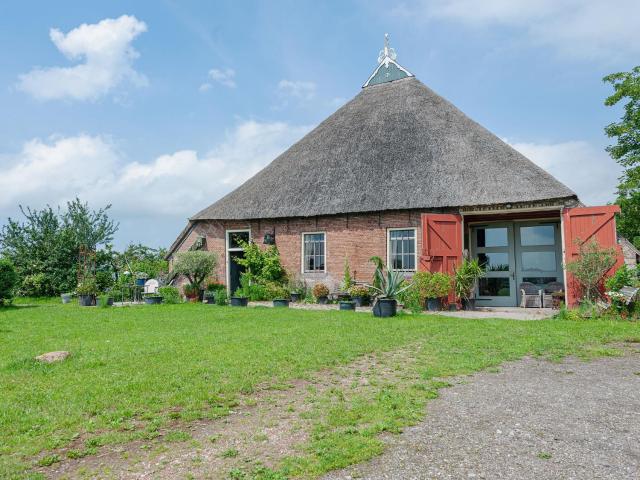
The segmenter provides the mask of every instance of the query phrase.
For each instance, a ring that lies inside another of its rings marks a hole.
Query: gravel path
[[[427,419],[422,423],[408,429],[398,437],[390,437],[385,453],[369,462],[330,474],[324,479],[479,479],[640,479],[640,346],[633,346],[625,356],[600,359],[590,362],[569,359],[559,364],[529,359],[505,365],[499,373],[480,373],[440,392],[440,398],[429,403]]]

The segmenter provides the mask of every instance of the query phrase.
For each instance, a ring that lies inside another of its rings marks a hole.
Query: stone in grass
[[[35,360],[45,363],[52,363],[62,361],[69,357],[70,353],[67,351],[55,351],[53,352],[49,352],[35,357]]]

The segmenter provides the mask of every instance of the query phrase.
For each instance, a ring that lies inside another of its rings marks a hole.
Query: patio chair
[[[154,279],[150,279],[145,282],[143,294],[156,294],[158,290],[159,286],[159,284],[158,280]]]
[[[553,293],[560,292],[564,292],[564,285],[560,282],[554,281],[546,284],[542,292],[542,302],[544,308],[553,308]]]
[[[520,285],[521,300],[520,307],[525,308],[542,308],[542,301],[541,290],[537,286],[532,283],[528,282],[522,282]]]

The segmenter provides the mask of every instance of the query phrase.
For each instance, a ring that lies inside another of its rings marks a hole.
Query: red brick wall
[[[264,234],[275,230],[276,244],[280,252],[283,265],[288,272],[294,272],[311,285],[317,282],[324,282],[333,290],[337,289],[342,281],[345,257],[348,259],[352,273],[356,280],[370,282],[374,271],[373,265],[368,260],[373,256],[379,256],[387,262],[387,228],[416,227],[417,253],[421,249],[420,224],[420,211],[402,211],[398,212],[388,212],[304,218],[276,219],[243,221],[199,221],[176,250],[181,251],[187,250],[200,235],[206,237],[207,250],[216,252],[219,256],[218,279],[226,284],[226,267],[225,230],[250,229],[252,237],[258,244],[262,245]],[[302,274],[302,232],[326,232],[326,273],[310,273]]]

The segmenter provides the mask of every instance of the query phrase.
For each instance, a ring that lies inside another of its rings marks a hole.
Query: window
[[[504,247],[508,246],[508,227],[484,227],[477,229],[477,247]]]
[[[325,233],[305,233],[303,236],[303,271],[306,273],[321,272],[325,272]]]
[[[388,264],[393,270],[412,271],[416,271],[416,229],[392,229],[388,231]]]
[[[555,229],[553,225],[538,225],[534,226],[524,226],[520,227],[521,246],[555,245]]]

